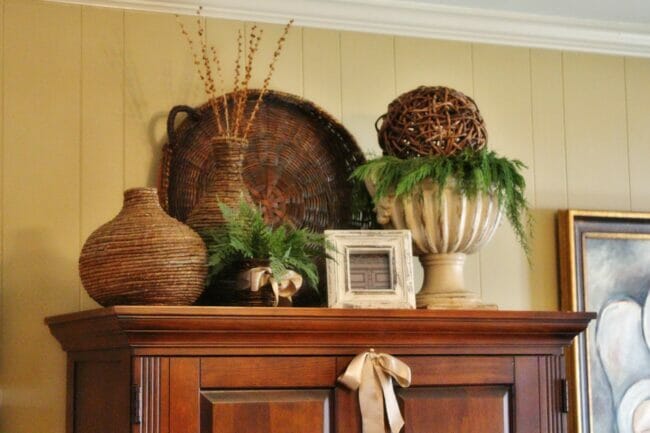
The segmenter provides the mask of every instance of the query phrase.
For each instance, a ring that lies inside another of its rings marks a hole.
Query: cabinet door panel
[[[463,357],[453,356],[406,356],[398,357],[412,369],[412,386],[420,386],[433,385],[437,386],[452,385],[476,385],[507,384],[514,383],[514,357],[501,356],[497,357],[479,356],[467,356]]]
[[[205,391],[201,393],[201,433],[330,433],[330,413],[330,390],[252,390],[250,391]]]
[[[433,431],[437,433],[510,433],[510,395],[509,388],[505,386],[472,386],[458,387],[436,387],[400,389],[397,392],[403,411],[405,422],[404,433],[429,433]]]
[[[336,380],[335,361],[334,357],[279,357],[207,357],[201,359],[201,388],[284,388],[321,388],[333,386]]]

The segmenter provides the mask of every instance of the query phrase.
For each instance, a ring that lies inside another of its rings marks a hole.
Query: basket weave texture
[[[191,227],[201,233],[208,229],[218,226],[225,222],[219,206],[220,202],[232,208],[236,208],[241,199],[250,200],[250,197],[246,194],[247,188],[242,176],[242,166],[243,156],[248,144],[246,140],[230,137],[216,137],[210,140],[214,163],[219,169],[211,178],[185,222]]]
[[[265,267],[269,266],[269,260],[252,259],[237,263],[233,265],[219,274],[218,279],[209,286],[199,300],[198,303],[202,305],[248,306],[267,307],[271,307],[275,305],[275,296],[270,284],[260,287],[258,291],[254,292],[249,289],[239,289],[237,278],[241,272],[250,269],[261,266]],[[291,302],[284,298],[279,298],[283,306],[290,306]]]
[[[93,232],[84,244],[79,260],[79,271],[84,288],[95,301],[104,306],[125,304],[138,305],[190,305],[197,299],[204,289],[207,266],[206,261],[207,253],[205,245],[197,233],[185,225],[167,215],[159,205],[157,189],[153,188],[136,188],[125,191],[123,208],[116,217]]]
[[[250,131],[243,163],[243,180],[254,203],[260,205],[268,223],[286,222],[297,227],[305,227],[319,232],[329,228],[359,227],[371,220],[373,215],[352,214],[352,186],[347,179],[356,167],[366,160],[348,131],[329,115],[309,101],[286,93],[268,90]],[[202,195],[214,184],[214,179],[223,176],[223,169],[213,155],[211,140],[217,135],[214,118],[208,103],[196,109],[185,106],[173,107],[168,118],[169,143],[164,146],[160,189],[161,203],[168,213],[181,221],[186,221]],[[259,94],[259,90],[249,90],[245,111],[246,115],[250,113]],[[175,116],[183,111],[189,115],[175,129]],[[228,97],[232,113],[233,98],[231,93]]]
[[[432,87],[422,86],[401,95],[389,104],[387,113],[380,117],[376,122],[379,143],[385,154],[403,158],[419,156],[441,155],[450,156],[467,148],[480,151],[487,144],[487,130],[483,119],[476,104],[471,98],[456,90],[442,86]],[[381,128],[377,125],[382,120]]]

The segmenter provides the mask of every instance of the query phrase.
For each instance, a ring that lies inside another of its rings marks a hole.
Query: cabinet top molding
[[[316,1],[294,0],[206,0],[201,2],[204,16],[260,22],[284,23],[290,18],[295,18],[295,24],[301,26],[397,35],[423,37],[450,40],[590,52],[609,54],[650,57],[650,26],[642,23],[624,23],[569,17],[552,16],[437,4],[421,0],[322,0]],[[49,0],[58,2],[169,13],[194,14],[199,2],[195,0]]]
[[[117,306],[50,317],[44,320],[65,351],[84,351],[104,349],[123,349],[139,355],[163,355],[171,353],[189,355],[250,354],[303,354],[350,355],[372,348],[394,354],[415,353],[557,354],[597,316],[592,313],[496,311],[377,310],[361,309],[219,307]]]

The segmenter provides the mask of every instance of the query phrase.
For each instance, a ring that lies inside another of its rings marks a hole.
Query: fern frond
[[[327,256],[327,251],[332,249],[332,245],[326,241],[324,235],[304,229],[297,229],[285,224],[274,228],[266,224],[260,209],[249,204],[242,198],[235,209],[219,202],[219,207],[224,217],[225,223],[206,234],[208,252],[209,278],[208,283],[231,265],[247,259],[268,260],[273,273],[279,280],[290,269],[300,273],[313,288],[317,289],[319,279],[315,259]]]

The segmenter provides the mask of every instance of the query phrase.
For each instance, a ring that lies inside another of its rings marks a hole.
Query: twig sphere
[[[428,87],[422,86],[401,95],[388,105],[388,111],[377,120],[376,126],[380,146],[385,154],[403,158],[420,156],[443,155],[448,156],[458,153],[467,148],[478,151],[487,145],[487,133],[484,121],[476,104],[471,98],[456,90],[444,86]],[[383,119],[381,127],[377,125]]]

